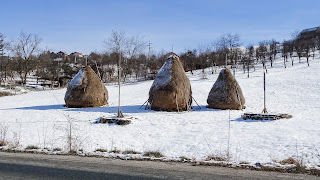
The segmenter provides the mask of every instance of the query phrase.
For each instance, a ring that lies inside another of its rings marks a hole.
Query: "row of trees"
[[[0,33],[0,84],[13,80],[18,77],[21,84],[26,84],[27,74],[32,74],[39,78],[60,82],[60,84],[66,84],[65,80],[71,79],[74,75],[82,66],[89,65],[94,69],[104,82],[109,82],[118,78],[117,69],[121,66],[121,75],[123,82],[129,78],[144,79],[153,78],[157,71],[163,64],[169,54],[163,51],[157,54],[150,51],[146,52],[147,44],[142,36],[130,36],[123,32],[117,31],[113,31],[109,37],[104,41],[107,51],[103,53],[92,52],[90,55],[78,58],[76,62],[71,62],[67,59],[56,58],[50,51],[40,49],[40,44],[42,40],[37,34],[30,34],[21,32],[19,37],[16,41],[10,42],[6,41],[3,35]],[[230,66],[233,68],[242,68],[245,74],[246,70],[249,76],[250,68],[255,68],[256,64],[260,63],[265,67],[268,61],[272,67],[277,54],[281,54],[284,60],[284,68],[290,56],[292,66],[295,55],[298,57],[300,62],[301,57],[306,57],[309,66],[309,58],[315,51],[320,49],[320,37],[319,33],[300,33],[290,40],[284,40],[281,44],[274,39],[262,41],[255,47],[251,45],[242,48],[239,34],[228,33],[221,36],[208,46],[195,49],[186,50],[179,55],[186,71],[193,71],[197,69],[202,69],[204,73],[205,68],[211,67],[214,74],[216,66]]]

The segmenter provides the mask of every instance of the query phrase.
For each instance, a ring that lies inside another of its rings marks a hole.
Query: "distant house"
[[[75,63],[77,63],[77,59],[84,57],[84,55],[82,53],[78,52],[74,52],[69,55],[72,62],[73,61]]]
[[[319,37],[320,35],[320,26],[316,27],[315,27],[302,30],[299,34],[299,38],[307,39],[311,39],[317,37]]]
[[[62,51],[59,51],[57,54],[59,58],[61,58],[65,59],[68,55],[68,54]]]

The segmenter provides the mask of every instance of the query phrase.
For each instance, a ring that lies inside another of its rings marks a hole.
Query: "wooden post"
[[[266,83],[265,78],[266,80],[266,73],[264,68],[263,72],[264,70],[264,108],[262,112],[264,113],[268,113],[266,107]]]
[[[118,84],[119,88],[118,93],[118,107],[117,118],[122,118],[124,117],[121,111],[120,106],[120,83],[121,69],[121,65],[120,67],[121,63],[121,50],[119,54],[118,69]]]

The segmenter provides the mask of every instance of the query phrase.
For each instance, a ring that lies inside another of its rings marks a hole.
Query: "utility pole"
[[[150,53],[151,45],[150,40],[147,46],[148,46],[148,60],[150,60]]]

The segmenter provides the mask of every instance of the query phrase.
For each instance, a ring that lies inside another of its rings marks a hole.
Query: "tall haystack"
[[[75,76],[70,82],[68,85],[67,90],[65,96],[65,102],[67,107],[78,108],[92,107],[96,107],[101,106],[107,104],[108,96],[108,92],[106,88],[100,79],[97,75],[91,68],[92,67],[87,66],[79,71]]]
[[[245,108],[245,100],[240,87],[236,80],[232,74],[228,68],[221,70],[221,71],[217,80],[214,84],[208,96],[207,102],[208,104],[207,108],[222,109],[235,109],[240,110]]]
[[[149,93],[149,98],[148,100],[151,106],[151,110],[168,111],[178,111],[189,110],[191,106],[192,100],[192,96],[191,85],[189,80],[185,73],[184,69],[180,61],[178,56],[174,55],[170,55],[164,65],[161,68],[157,74],[151,87]]]

